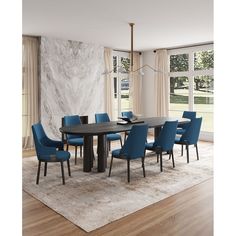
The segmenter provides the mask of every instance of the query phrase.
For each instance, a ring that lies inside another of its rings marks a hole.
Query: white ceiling
[[[23,10],[22,14],[23,20],[23,34],[28,35],[45,36],[94,43],[120,50],[130,50],[130,29],[129,22],[134,22],[134,50],[142,51],[159,48],[164,48],[209,42],[213,42],[213,0],[114,0],[23,0]]]

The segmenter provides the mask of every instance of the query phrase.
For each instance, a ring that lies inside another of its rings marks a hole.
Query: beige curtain
[[[137,72],[132,73],[130,76],[130,105],[134,114],[142,114],[142,76],[140,75],[140,71],[136,71],[138,69],[140,68],[140,56],[138,52],[134,52],[133,55],[133,71],[135,71]]]
[[[105,107],[106,111],[111,119],[113,119],[113,96],[114,92],[113,81],[113,72],[112,74],[113,69],[112,50],[111,48],[105,48],[104,51],[105,70]]]
[[[154,102],[155,100],[156,114],[158,116],[168,116],[169,105],[168,82],[168,61],[167,50],[165,49],[161,49],[156,51],[155,64],[155,69],[159,72],[156,72],[154,83],[155,95]]]
[[[31,37],[25,37],[24,35],[22,42],[22,145],[23,149],[32,148],[34,144],[33,139],[31,128],[32,124],[33,124],[39,121],[39,89],[38,66],[38,60],[39,42],[37,38]]]

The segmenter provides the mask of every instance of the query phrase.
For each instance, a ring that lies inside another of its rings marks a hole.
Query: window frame
[[[214,78],[214,68],[210,69],[196,70],[194,70],[194,53],[201,51],[214,50],[213,44],[205,44],[207,45],[203,45],[187,47],[171,49],[168,50],[168,83],[170,83],[170,79],[172,77],[181,77],[185,76],[188,77],[189,81],[189,98],[188,109],[191,111],[195,110],[194,109],[194,77],[199,76],[213,76]],[[170,56],[173,55],[177,55],[180,54],[189,54],[189,71],[174,72],[170,72]],[[215,132],[202,131],[200,137],[202,139],[209,141],[213,141],[213,133]],[[170,84],[168,86],[168,93],[170,97]],[[169,106],[169,110],[170,112],[170,108]],[[175,110],[178,111],[180,110]]]

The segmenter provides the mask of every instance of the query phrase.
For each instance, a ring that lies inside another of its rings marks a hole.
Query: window
[[[211,45],[204,45],[206,46],[201,46],[178,49],[173,50],[169,50],[169,69],[170,73],[169,80],[170,102],[169,111],[170,116],[181,117],[184,110],[192,110],[196,111],[198,117],[203,116],[203,121],[201,129],[203,134],[203,138],[207,136],[212,138],[213,128],[213,116],[214,94],[214,77],[213,73],[214,65],[214,52]]]
[[[113,51],[113,71],[114,91],[114,117],[116,118],[121,115],[121,111],[126,111],[131,110],[129,98],[129,75],[128,73],[130,65],[129,53]]]

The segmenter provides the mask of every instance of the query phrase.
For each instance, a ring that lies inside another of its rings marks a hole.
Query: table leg
[[[155,139],[158,137],[161,131],[161,127],[155,127],[154,130],[154,135]]]
[[[86,172],[90,172],[93,166],[94,153],[93,150],[93,136],[84,136],[84,150],[83,167],[83,171]]]
[[[98,135],[98,172],[105,172],[105,170],[107,166],[107,144],[106,135]]]

